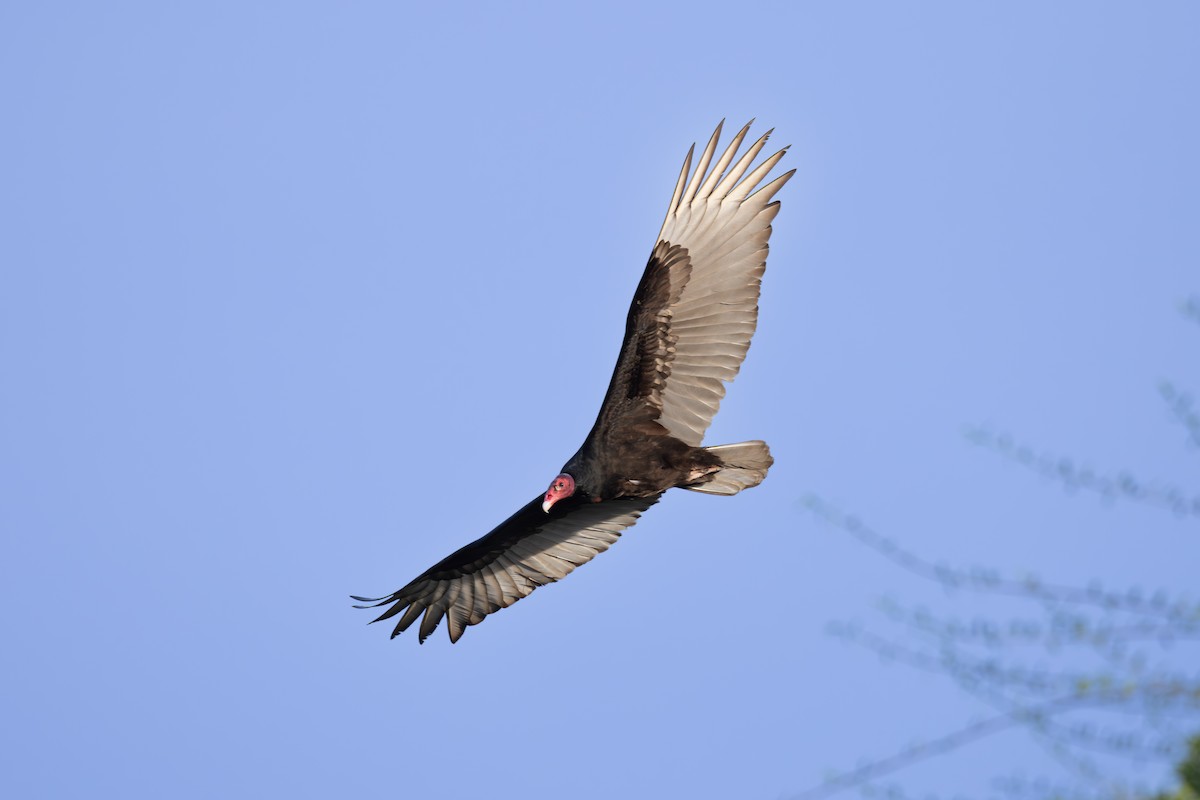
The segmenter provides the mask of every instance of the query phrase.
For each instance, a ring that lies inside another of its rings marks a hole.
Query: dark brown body
[[[692,447],[673,437],[655,421],[635,427],[617,426],[594,432],[576,455],[564,466],[563,471],[575,478],[578,491],[594,499],[608,500],[624,497],[646,497],[658,495],[670,488],[691,486],[700,483],[724,466],[719,456],[701,447]]]

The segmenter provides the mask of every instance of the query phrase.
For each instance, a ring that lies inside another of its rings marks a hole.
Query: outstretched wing
[[[403,612],[392,634],[393,639],[424,614],[419,630],[419,640],[423,643],[445,616],[451,641],[456,643],[468,626],[477,624],[490,614],[515,603],[541,585],[557,581],[610,546],[660,497],[624,498],[598,503],[571,497],[556,504],[547,515],[540,507],[543,499],[540,495],[487,535],[453,553],[396,592],[383,598],[354,597],[363,608],[392,605],[373,622],[389,619]]]
[[[631,306],[622,350],[593,434],[606,425],[649,416],[677,439],[698,447],[725,394],[724,384],[736,377],[756,327],[760,286],[765,267],[772,221],[780,207],[772,198],[795,172],[789,171],[756,190],[787,150],[783,148],[746,174],[772,132],[768,131],[734,162],[750,124],[739,132],[709,171],[722,128],[719,124],[692,172],[693,149],[689,150],[675,188],[661,232]]]

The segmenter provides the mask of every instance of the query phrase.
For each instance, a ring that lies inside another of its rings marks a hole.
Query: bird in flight
[[[749,169],[771,134],[770,130],[737,157],[750,127],[747,123],[713,164],[722,128],[719,124],[692,171],[694,145],[688,152],[670,200],[666,217],[632,301],[616,366],[594,427],[546,490],[489,533],[448,556],[396,592],[380,598],[352,597],[366,608],[389,606],[374,622],[399,617],[392,633],[393,639],[419,619],[418,640],[423,643],[445,618],[451,642],[457,642],[467,628],[528,595],[541,585],[557,581],[610,546],[667,490],[674,487],[715,495],[732,495],[761,483],[773,461],[765,441],[702,447],[701,443],[725,393],[725,383],[735,379],[757,325],[758,301],[772,223],[780,205],[772,199],[794,173],[794,169],[759,187],[786,152],[786,147]]]

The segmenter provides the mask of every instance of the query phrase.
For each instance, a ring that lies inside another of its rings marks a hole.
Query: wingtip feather
[[[724,118],[716,127],[703,152],[689,183],[680,200],[680,205],[687,205],[691,203],[704,178],[717,147],[724,124]]]
[[[776,205],[779,201],[771,201],[774,196],[789,180],[796,173],[797,169],[793,168],[772,180],[752,193],[750,196],[755,197],[762,194],[762,200],[767,201],[769,205]]]
[[[704,200],[711,196],[714,188],[721,180],[723,175],[735,156],[749,130],[754,120],[750,121],[739,130],[723,153],[717,164],[711,171],[696,195],[697,199]]]

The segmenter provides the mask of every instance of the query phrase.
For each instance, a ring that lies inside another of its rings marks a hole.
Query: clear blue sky
[[[1049,451],[1194,491],[1197,459],[1157,393],[1163,378],[1199,389],[1200,331],[1176,311],[1200,284],[1200,7],[1194,3],[837,3],[709,4],[91,3],[7,3],[0,12],[0,509],[5,688],[0,703],[0,793],[10,797],[789,797],[835,770],[951,729],[987,712],[938,678],[889,665],[826,634],[830,619],[871,620],[878,597],[920,591],[907,575],[804,512],[799,499],[816,492],[931,558],[1056,578],[1195,589],[1197,520],[1077,495],[965,442],[963,426],[986,423]],[[672,493],[607,555],[473,629],[453,648],[441,630],[423,647],[367,622],[346,595],[388,593],[540,492],[590,428],[616,355],[626,310],[686,151],[722,118],[774,128],[798,174],[781,195],[755,342],[708,441],[768,440],[778,461],[764,485],[731,499]],[[1011,732],[913,770],[914,788],[972,792],[1009,766],[1053,774],[1054,763],[1022,734]]]

